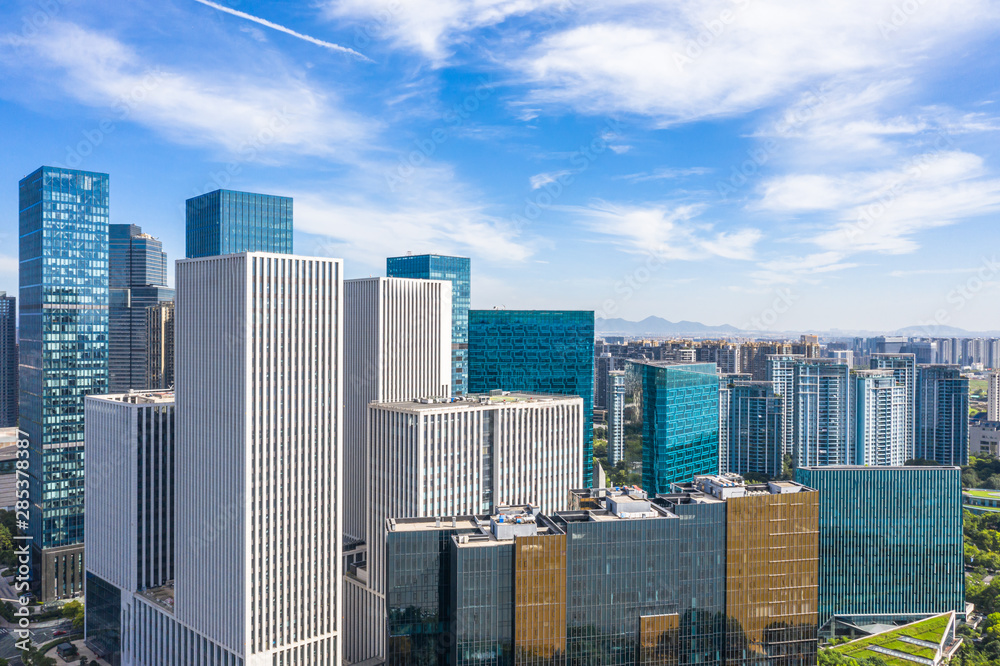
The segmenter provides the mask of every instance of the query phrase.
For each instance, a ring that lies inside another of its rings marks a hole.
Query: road
[[[56,619],[31,625],[33,645],[39,646],[54,640],[56,631],[65,631],[72,634],[72,621],[68,619]],[[17,636],[5,621],[0,620],[6,626],[0,627],[0,657],[7,658],[12,666],[21,666],[20,653],[16,647]]]

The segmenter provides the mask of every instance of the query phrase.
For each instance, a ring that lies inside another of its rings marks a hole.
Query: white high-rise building
[[[782,454],[793,454],[797,448],[794,435],[795,409],[796,404],[795,395],[795,373],[796,365],[805,358],[802,354],[773,354],[766,357],[766,380],[773,383],[775,393],[783,398],[783,410],[784,414],[782,428]]]
[[[988,421],[993,422],[1000,421],[1000,372],[995,372],[990,374],[989,379],[987,395],[987,413]]]
[[[176,432],[174,452],[174,580],[121,596],[121,663],[138,666],[265,666],[301,664],[339,666],[341,662],[342,569],[340,560],[342,525],[342,268],[340,260],[255,252],[186,260],[177,262],[176,344]],[[119,512],[119,507],[91,504],[87,514]]]
[[[375,277],[345,281],[344,305],[345,389],[344,393],[345,533],[355,539],[365,539],[364,506],[367,498],[365,442],[368,404],[372,402],[393,402],[428,396],[451,396],[452,316],[451,281],[435,280]]]
[[[893,369],[858,370],[852,373],[853,390],[851,416],[851,422],[854,439],[854,457],[852,464],[874,466],[901,466],[909,459],[912,450],[907,441],[907,409],[909,404],[906,386],[899,381]]]
[[[625,370],[615,370],[608,373],[607,403],[608,409],[607,425],[608,439],[608,462],[612,468],[619,462],[625,460],[624,410],[626,393],[626,381]]]
[[[915,353],[871,354],[870,365],[871,369],[892,369],[898,384],[903,386],[907,405],[904,418],[905,422],[904,426],[907,451],[907,459],[914,457],[914,452],[916,448],[916,430],[915,426],[916,410],[916,398],[917,370]]]
[[[346,658],[352,662],[384,658],[386,635],[385,598],[386,522],[389,518],[438,517],[448,521],[453,516],[492,513],[497,506],[531,504],[546,512],[570,509],[570,490],[579,488],[583,481],[584,404],[581,397],[514,393],[489,396],[469,396],[464,399],[425,399],[391,403],[374,403],[369,406],[368,458],[370,463],[366,566],[353,569],[346,578],[345,595],[355,596],[347,605],[363,618],[356,623],[365,630]]]

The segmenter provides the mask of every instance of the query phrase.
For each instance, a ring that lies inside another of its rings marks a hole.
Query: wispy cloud
[[[627,206],[604,202],[597,202],[587,207],[565,207],[559,208],[582,220],[582,225],[588,230],[604,237],[627,252],[649,254],[668,260],[700,260],[714,257],[737,260],[750,260],[754,258],[756,245],[763,235],[759,229],[747,228],[730,231],[715,231],[713,225],[696,221],[705,208],[694,204]]]
[[[353,49],[319,39],[297,32],[286,27],[247,13],[221,5],[210,0],[193,0],[201,4],[237,17],[245,19],[316,45],[335,51],[350,54],[368,62],[373,62],[369,58]]]
[[[9,34],[10,51],[0,46],[0,66],[18,72],[27,51],[33,61],[33,86],[44,76],[45,84],[58,86],[72,100],[103,111],[109,120],[136,122],[167,135],[170,139],[187,144],[219,147],[242,160],[278,160],[287,153],[343,159],[371,137],[378,126],[372,121],[344,109],[332,93],[315,88],[305,81],[285,74],[255,78],[215,71],[204,76],[162,66],[154,61],[148,61],[130,47],[111,36],[70,23],[53,22],[31,39]]]
[[[711,173],[712,169],[705,167],[690,167],[686,168],[661,168],[655,169],[649,172],[641,172],[617,177],[631,182],[643,182],[656,180],[675,179],[682,178],[688,176],[696,176]]]

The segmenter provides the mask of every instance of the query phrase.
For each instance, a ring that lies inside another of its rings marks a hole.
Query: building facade
[[[813,359],[794,364],[793,457],[797,466],[843,464],[851,461],[854,453],[851,426],[851,392],[850,367],[834,360]]]
[[[751,474],[768,476],[776,478],[782,474],[785,411],[783,396],[776,393],[772,382],[762,381],[737,381],[728,384],[727,414],[720,414],[720,422],[727,421],[725,428],[726,443],[722,443],[723,430],[720,426],[720,458],[725,451],[725,460],[719,461],[723,471],[743,475]]]
[[[83,592],[84,490],[84,400],[87,395],[108,393],[108,174],[43,166],[19,182],[19,278],[20,282],[19,425],[29,442],[29,477],[30,509],[28,534],[32,537],[34,585],[40,598],[46,600],[73,596]]]
[[[452,304],[452,374],[451,383],[453,395],[460,396],[469,393],[468,373],[469,369],[469,314],[471,302],[471,263],[469,258],[437,255],[409,255],[387,258],[387,277],[401,278],[446,280],[451,282],[452,288],[451,300]]]
[[[386,657],[386,585],[392,569],[387,564],[386,521],[390,518],[444,517],[492,513],[498,506],[532,504],[549,511],[569,508],[571,489],[578,487],[582,477],[584,403],[581,397],[506,393],[490,396],[469,396],[463,399],[431,399],[369,405],[369,502],[365,540],[367,547],[365,564],[356,566],[345,579],[345,592],[350,598],[347,611],[360,617],[355,626],[363,627],[365,633],[352,637],[348,659],[353,662]]]
[[[146,387],[151,388],[165,389],[174,387],[175,351],[175,302],[167,301],[147,308],[146,341],[147,362],[146,373]]]
[[[221,189],[186,200],[186,258],[195,258],[248,252],[263,252],[289,254],[293,253],[293,200],[289,197],[225,190]]]
[[[85,575],[87,599],[85,629],[88,646],[109,663],[115,665],[122,663],[122,599],[148,589],[157,588],[174,579],[174,556],[176,545],[174,506],[175,421],[174,396],[169,392],[135,392],[126,394],[86,397],[85,439],[87,451],[86,472],[86,497],[90,508],[86,514]]]
[[[870,363],[870,369],[891,369],[898,384],[903,386],[906,404],[904,417],[905,423],[905,434],[908,450],[904,459],[913,458],[916,445],[917,361],[915,353],[877,354],[871,354]],[[909,343],[906,348],[911,347],[913,343]]]
[[[110,224],[109,229],[109,392],[115,393],[152,388],[147,384],[148,356],[148,316],[147,309],[174,298],[174,290],[167,286],[167,258],[160,241],[145,233],[135,224]]]
[[[717,473],[719,466],[719,423],[718,400],[719,381],[717,377],[715,363],[674,364],[667,362],[635,362],[631,363],[641,380],[642,433],[643,441],[643,487],[650,493],[668,493],[672,484],[688,482],[696,475]]]
[[[968,465],[969,447],[969,379],[962,376],[958,366],[929,365],[918,367],[916,397],[916,446],[912,458],[936,461],[939,465],[958,466]]]
[[[860,370],[852,372],[851,424],[854,441],[854,453],[851,463],[861,465],[901,466],[911,458],[912,451],[907,442],[906,424],[910,419],[909,401],[905,386],[899,382],[895,371],[890,369]]]
[[[987,394],[987,408],[988,420],[992,422],[996,422],[1000,421],[1000,372],[994,372],[989,375]]]
[[[606,377],[607,389],[606,401],[608,411],[607,426],[608,462],[612,469],[617,463],[625,460],[625,418],[624,413],[626,394],[626,373],[622,370],[611,370]]]
[[[18,393],[19,389],[18,376],[17,302],[16,296],[7,296],[6,292],[0,292],[0,428],[18,427]]]
[[[797,468],[795,480],[819,491],[820,568],[819,583],[819,624],[832,632],[831,620],[840,619],[856,625],[883,624],[951,611],[964,618],[965,608],[962,519],[961,470],[956,467],[881,467],[837,466]]]
[[[983,454],[987,454],[995,456],[1000,456],[1000,422],[988,421],[981,421],[969,425],[969,455]]]
[[[469,315],[469,390],[473,393],[487,393],[494,390],[520,391],[581,396],[585,410],[583,464],[585,486],[592,485],[593,465],[594,311],[544,311],[472,310]]]

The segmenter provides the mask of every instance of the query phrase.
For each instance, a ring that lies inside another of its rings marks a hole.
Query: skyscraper
[[[965,615],[962,515],[961,470],[956,467],[878,467],[836,466],[796,469],[795,480],[819,491],[819,623],[822,627],[835,618],[854,624],[882,624],[950,611]]]
[[[987,409],[989,421],[994,422],[1000,421],[1000,372],[994,372],[989,375],[987,395],[987,400],[988,404]]]
[[[915,445],[915,425],[917,370],[915,353],[878,354],[871,355],[870,364],[871,369],[891,369],[898,383],[902,385],[904,389],[906,405],[905,414],[905,437],[907,449],[906,459],[912,458]]]
[[[137,631],[156,638],[137,641],[136,646],[174,657],[161,663],[172,666],[197,663],[180,651],[199,641],[212,645],[218,663],[295,663],[328,666],[340,665],[341,607],[343,302],[342,261],[272,253],[245,253],[177,262],[177,360],[176,532],[185,536],[175,562],[176,581],[170,593],[172,611],[164,612],[161,604],[146,602],[134,621]]]
[[[166,389],[174,386],[175,350],[174,338],[175,334],[175,304],[170,300],[147,308],[146,343],[147,357],[146,384],[148,388]]]
[[[795,373],[796,364],[803,360],[804,356],[797,354],[776,354],[766,356],[766,380],[773,383],[775,394],[783,398],[784,420],[782,434],[782,454],[792,454],[796,451],[795,442],[795,410],[797,403],[795,396]]]
[[[365,539],[365,507],[368,500],[366,444],[369,402],[393,402],[418,398],[450,396],[452,335],[451,285],[445,281],[377,277],[345,281],[345,412],[344,416],[345,508],[345,533],[356,539]]]
[[[506,393],[490,396],[472,396],[458,400],[443,398],[369,405],[369,502],[366,519],[366,562],[349,571],[345,584],[348,611],[361,615],[354,625],[362,628],[347,638],[350,644],[346,658],[353,662],[385,657],[387,615],[385,601],[387,579],[386,522],[389,518],[453,516],[493,512],[498,506],[530,503],[549,511],[569,509],[570,490],[581,485],[585,401],[579,397],[520,393]]]
[[[289,254],[293,253],[293,200],[289,197],[225,190],[221,189],[186,200],[186,257],[191,258],[222,255],[246,252],[265,252]]]
[[[916,388],[916,447],[912,457],[927,460],[932,460],[942,465],[964,466],[968,464],[969,446],[969,380],[961,375],[960,367],[952,365],[918,365]]]
[[[722,429],[720,425],[720,456],[724,451],[727,457],[719,462],[724,471],[741,475],[762,474],[777,478],[782,473],[783,459],[784,397],[775,393],[773,382],[759,381],[737,381],[728,384],[728,412],[720,415],[720,422],[726,420],[725,430],[728,440],[722,445],[721,437]]]
[[[17,299],[13,296],[7,296],[6,292],[0,291],[0,428],[7,428],[18,427],[18,346],[16,322],[17,316]]]
[[[798,466],[844,464],[852,461],[851,398],[850,367],[834,360],[820,359],[797,362],[794,367],[794,415],[793,456]]]
[[[652,494],[670,492],[671,484],[690,482],[695,475],[717,474],[719,466],[719,427],[718,396],[719,384],[714,363],[674,364],[670,362],[630,361],[639,375],[641,383],[642,433],[643,445],[643,488]]]
[[[167,258],[160,241],[145,233],[137,225],[123,224],[111,224],[109,228],[109,392],[114,393],[150,388],[146,383],[148,366],[147,308],[174,299],[174,290],[167,287]]]
[[[906,443],[906,429],[908,406],[906,387],[898,381],[894,371],[889,369],[861,370],[852,372],[851,427],[854,439],[854,456],[851,463],[861,465],[880,465],[897,466],[902,465],[910,458],[911,450]]]
[[[108,392],[108,239],[109,175],[43,166],[19,182],[20,384],[19,423],[29,442],[29,477],[30,509],[28,534],[32,537],[34,583],[42,600],[70,596],[83,590],[84,396]]]
[[[607,394],[606,401],[608,413],[607,426],[608,464],[613,467],[619,462],[625,460],[625,451],[624,410],[626,394],[626,373],[622,370],[611,370],[607,376]]]
[[[608,373],[616,368],[616,362],[614,357],[609,353],[602,353],[597,356],[595,353],[594,408],[605,410],[609,409],[608,402]]]
[[[132,605],[130,597],[142,591],[157,588],[174,579],[176,536],[174,528],[175,455],[174,396],[172,392],[138,392],[125,394],[86,397],[86,497],[89,507],[86,515],[87,539],[85,549],[87,612],[86,623],[87,644],[110,664],[121,664],[123,634],[128,637],[122,619]]]
[[[452,376],[451,383],[453,395],[460,396],[469,393],[468,376],[469,318],[471,283],[470,258],[436,255],[409,255],[387,258],[387,277],[449,280],[452,286]]]
[[[469,392],[485,394],[495,389],[580,396],[584,402],[583,485],[589,487],[593,480],[593,467],[594,311],[548,311],[472,310],[469,314]]]

